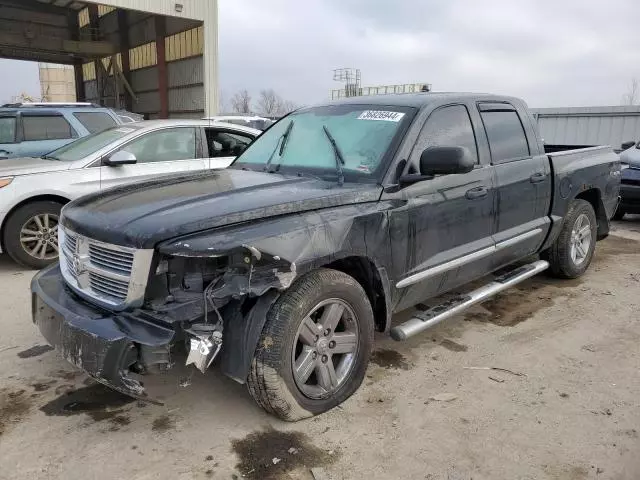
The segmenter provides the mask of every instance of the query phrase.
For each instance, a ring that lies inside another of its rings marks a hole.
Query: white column
[[[204,84],[205,106],[205,116],[211,116],[216,115],[218,111],[219,86],[218,85],[218,0],[203,0],[204,4],[204,53],[203,57],[204,67]]]

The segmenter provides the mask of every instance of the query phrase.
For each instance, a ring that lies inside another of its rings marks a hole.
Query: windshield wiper
[[[278,154],[280,158],[283,155],[288,139],[294,124],[293,119],[289,124],[286,130],[280,138],[276,145],[267,162],[263,170],[265,171],[269,171],[269,168],[273,160],[275,154],[280,146]]]
[[[342,166],[346,164],[344,157],[335,139],[329,131],[325,124],[323,126],[323,130],[327,137],[333,148],[336,162],[336,169],[338,176],[338,183],[341,187],[344,183],[344,176]]]
[[[59,161],[59,158],[55,157],[56,156],[48,155],[49,154],[39,157],[42,159],[48,160],[52,160]]]

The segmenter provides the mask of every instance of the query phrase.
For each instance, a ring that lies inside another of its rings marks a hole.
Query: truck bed
[[[552,222],[552,231],[547,240],[555,239],[563,220],[569,208],[569,203],[576,197],[596,195],[600,198],[592,199],[601,206],[595,210],[598,221],[598,237],[602,238],[608,234],[608,219],[613,216],[618,202],[620,167],[619,157],[609,145],[592,147],[563,150],[547,154],[550,164],[553,182],[549,217]]]

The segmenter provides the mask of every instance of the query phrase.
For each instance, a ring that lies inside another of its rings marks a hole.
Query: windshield
[[[43,158],[54,160],[69,162],[80,160],[98,151],[112,143],[128,135],[140,127],[126,126],[118,126],[82,138],[64,146],[47,154]]]
[[[291,169],[298,171],[309,168],[314,174],[330,173],[335,176],[337,172],[335,150],[325,131],[329,131],[344,159],[343,171],[345,175],[371,177],[383,167],[383,160],[397,134],[408,124],[415,113],[415,108],[374,105],[335,105],[307,108],[294,112],[266,131],[238,158],[234,165],[237,168],[263,169],[267,166],[270,171]]]

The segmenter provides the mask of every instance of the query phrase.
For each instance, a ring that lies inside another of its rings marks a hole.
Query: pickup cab
[[[252,397],[268,412],[290,421],[322,413],[340,404],[359,388],[366,371],[376,329],[401,341],[544,270],[562,278],[577,278],[589,268],[597,240],[605,237],[619,198],[620,162],[610,146],[547,153],[526,105],[520,99],[491,95],[428,93],[424,94],[352,98],[295,111],[267,130],[226,170],[161,179],[79,198],[64,207],[60,221],[60,263],[38,273],[32,281],[33,320],[47,340],[67,359],[103,383],[136,398],[153,399],[143,386],[142,376],[168,369],[182,352],[186,362],[205,372],[214,361],[226,375],[247,386]],[[422,302],[429,305],[402,324],[392,325],[392,315]],[[437,296],[486,277],[484,285],[439,303]]]

